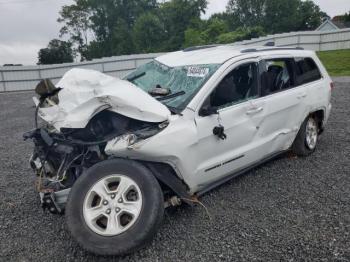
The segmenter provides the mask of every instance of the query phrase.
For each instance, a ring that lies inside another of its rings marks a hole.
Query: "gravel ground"
[[[318,149],[312,156],[305,158],[280,157],[222,186],[201,198],[212,217],[211,221],[202,207],[182,207],[167,211],[161,229],[149,246],[133,255],[115,259],[115,261],[206,261],[228,260],[251,261],[350,261],[350,82],[341,81],[336,84],[333,100],[334,108],[330,118],[328,127],[320,139]],[[0,261],[112,261],[108,258],[94,256],[81,249],[73,240],[67,231],[63,216],[44,214],[39,205],[39,200],[34,188],[34,177],[27,162],[31,152],[31,142],[22,142],[22,133],[33,127],[33,110],[31,99],[32,93],[14,93],[0,95],[0,240]]]

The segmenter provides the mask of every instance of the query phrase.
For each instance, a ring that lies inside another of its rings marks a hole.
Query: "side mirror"
[[[208,105],[209,106],[205,106],[200,109],[199,114],[201,116],[209,116],[214,114],[218,114],[218,109],[219,108],[215,107]]]

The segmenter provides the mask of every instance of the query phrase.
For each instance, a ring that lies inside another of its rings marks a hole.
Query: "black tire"
[[[79,244],[82,247],[88,251],[100,255],[124,255],[134,252],[143,247],[154,237],[161,223],[164,212],[164,197],[158,182],[149,169],[135,161],[120,159],[113,159],[101,162],[88,169],[76,182],[71,190],[66,207],[66,219],[69,231],[73,237]],[[92,231],[85,222],[83,214],[83,205],[85,197],[89,190],[96,182],[105,177],[113,174],[122,174],[134,180],[141,190],[142,196],[142,204],[141,211],[138,218],[132,226],[124,232],[115,236],[102,236]]]
[[[315,147],[310,149],[307,144],[306,138],[306,134],[307,124],[309,120],[310,119],[316,122],[317,124],[317,120],[311,115],[307,117],[302,124],[296,137],[291,148],[293,153],[294,153],[299,156],[308,156],[314,152],[316,148],[319,130],[317,130],[317,134],[316,145]]]

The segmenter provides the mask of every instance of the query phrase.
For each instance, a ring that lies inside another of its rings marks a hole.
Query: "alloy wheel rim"
[[[309,118],[309,119],[306,126],[306,143],[307,147],[311,150],[313,150],[316,146],[318,135],[318,129],[316,121],[312,118]]]
[[[103,236],[116,236],[126,231],[135,223],[139,216],[142,208],[142,195],[139,187],[134,180],[126,176],[118,174],[114,174],[103,178],[98,181],[90,188],[85,197],[83,205],[83,214],[85,222],[90,229],[96,233]]]

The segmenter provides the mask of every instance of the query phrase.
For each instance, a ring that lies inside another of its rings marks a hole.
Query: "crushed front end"
[[[58,84],[59,88],[55,87],[49,80],[44,80],[35,88],[39,98],[34,99],[37,107],[35,117],[36,128],[24,134],[24,140],[32,139],[34,148],[30,163],[37,177],[36,187],[40,195],[42,207],[55,214],[63,212],[70,189],[85,170],[98,163],[114,156],[108,155],[105,151],[108,141],[121,139],[126,147],[159,133],[167,124],[167,113],[162,115],[163,106],[157,109],[153,100],[147,104],[147,100],[152,99],[148,94],[144,95],[121,81],[97,72],[86,70],[76,70],[68,73]],[[123,83],[131,96],[146,103],[146,110],[141,110],[123,98],[124,91],[114,91]],[[66,97],[72,96],[71,101]],[[38,115],[42,121],[38,122]]]

